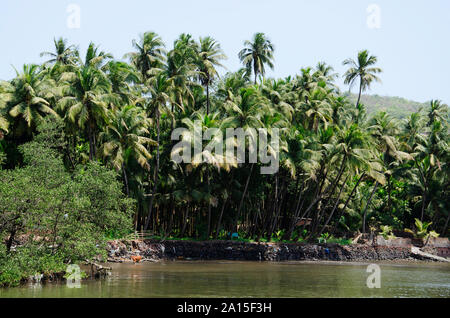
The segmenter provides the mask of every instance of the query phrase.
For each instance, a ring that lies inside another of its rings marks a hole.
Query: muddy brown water
[[[369,263],[311,262],[251,262],[229,261],[165,261],[156,263],[124,264],[110,264],[113,269],[111,276],[103,280],[83,280],[80,288],[70,288],[64,283],[30,284],[14,288],[0,289],[0,297],[144,297],[439,297],[450,298],[450,265],[443,263],[388,263],[378,262],[381,271],[380,280],[381,288],[368,288],[366,282],[370,274],[366,270]]]

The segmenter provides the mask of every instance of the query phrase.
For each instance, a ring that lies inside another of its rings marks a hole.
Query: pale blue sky
[[[345,70],[341,62],[348,57],[355,57],[358,50],[367,49],[379,59],[379,65],[384,71],[381,75],[382,83],[374,85],[369,93],[403,97],[422,102],[432,99],[440,99],[450,104],[450,0],[397,0],[393,1],[371,0],[320,0],[316,1],[262,0],[167,0],[161,1],[145,0],[57,0],[1,0],[0,17],[0,38],[2,43],[0,51],[0,79],[11,79],[15,74],[11,64],[18,68],[25,63],[41,63],[44,59],[39,57],[39,52],[53,50],[53,38],[61,36],[68,38],[71,43],[78,44],[83,52],[91,40],[120,60],[131,48],[131,41],[145,31],[155,31],[163,38],[169,48],[180,33],[192,33],[195,37],[209,35],[218,40],[229,58],[224,63],[228,69],[234,71],[240,66],[237,54],[246,39],[250,39],[255,32],[265,32],[275,45],[275,70],[268,72],[268,76],[285,77],[299,72],[301,67],[316,65],[318,61],[324,61],[331,65],[342,75]],[[68,29],[66,7],[72,3],[78,4],[81,9],[81,27],[77,29]],[[367,7],[373,3],[381,8],[381,29],[370,29],[367,25]]]

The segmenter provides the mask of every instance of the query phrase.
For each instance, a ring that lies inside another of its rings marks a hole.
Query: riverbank
[[[356,262],[367,261],[426,259],[413,253],[411,248],[412,244],[403,238],[402,241],[392,241],[374,240],[374,244],[353,244],[349,245],[329,244],[293,243],[256,243],[229,241],[180,241],[172,240],[168,241],[150,240],[117,240],[108,242],[108,262],[132,262],[131,256],[141,256],[143,261],[156,261],[165,259],[194,260],[223,260],[256,261],[348,261]],[[432,254],[447,256],[450,251],[450,246],[435,247],[430,245],[426,250]]]

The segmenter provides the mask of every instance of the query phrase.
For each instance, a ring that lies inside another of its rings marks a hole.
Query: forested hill
[[[365,106],[368,114],[383,110],[397,118],[402,118],[407,117],[410,113],[418,111],[420,107],[426,106],[430,103],[422,103],[408,100],[404,98],[399,97],[395,97],[374,95],[362,95],[361,99],[361,103]],[[355,104],[357,99],[357,94],[350,94],[350,100]]]

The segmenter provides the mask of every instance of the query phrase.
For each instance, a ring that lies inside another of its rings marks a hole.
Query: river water
[[[112,274],[107,279],[82,281],[81,288],[69,288],[65,283],[30,284],[15,288],[0,289],[0,297],[175,297],[443,297],[450,298],[450,265],[441,263],[378,263],[381,270],[380,277],[380,288],[368,288],[366,282],[370,274],[366,271],[369,263],[309,262],[276,262],[200,261],[165,261],[156,263],[124,264],[110,264],[113,268]]]

